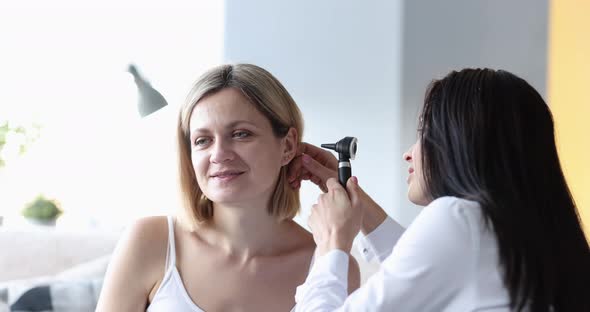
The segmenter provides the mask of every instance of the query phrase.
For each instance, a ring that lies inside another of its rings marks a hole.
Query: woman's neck
[[[229,255],[237,256],[241,259],[246,260],[258,256],[262,256],[274,254],[284,246],[289,229],[289,222],[281,222],[277,221],[276,217],[269,215],[267,207],[263,203],[245,204],[236,204],[214,203],[214,215],[211,221],[204,229],[203,235],[206,241],[211,244],[220,247],[223,251]]]

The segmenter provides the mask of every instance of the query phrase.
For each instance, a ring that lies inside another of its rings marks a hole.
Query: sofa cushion
[[[0,282],[0,312],[7,311],[61,311],[65,312],[72,311],[94,311],[98,298],[110,256],[104,256],[97,259],[86,262],[52,276],[48,276]]]
[[[102,285],[103,278],[95,279],[63,281],[58,280],[40,284],[26,289],[21,293],[13,293],[8,288],[7,295],[3,296],[3,305],[8,306],[10,311],[38,311],[49,312],[53,311],[68,312],[91,312],[95,310]],[[7,291],[0,289],[0,293]]]
[[[0,281],[20,279],[41,276],[51,276],[82,263],[93,260],[105,255],[112,253],[120,233],[83,231],[79,232],[52,230],[34,231],[12,230],[3,230],[0,226],[0,247],[2,251],[2,257],[0,257]]]

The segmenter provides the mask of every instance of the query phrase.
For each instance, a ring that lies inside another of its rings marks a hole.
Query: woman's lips
[[[216,180],[219,181],[225,182],[232,181],[244,173],[242,172],[220,172],[222,173],[217,173],[211,176],[211,178]]]
[[[409,174],[406,181],[409,185],[411,177],[413,176],[414,170],[413,168],[409,168],[408,171]]]

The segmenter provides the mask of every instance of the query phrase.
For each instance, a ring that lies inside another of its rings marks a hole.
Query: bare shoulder
[[[127,228],[124,235],[121,239],[121,244],[125,246],[138,255],[147,256],[157,256],[166,251],[168,239],[168,222],[166,216],[153,216],[141,218],[135,221]]]
[[[311,241],[313,244],[313,234],[295,221],[291,221],[293,226],[294,230],[299,237],[303,240],[309,243]]]
[[[294,221],[290,221],[293,223],[293,234],[294,232],[293,238],[298,249],[302,249],[306,250],[311,251],[315,250],[316,246],[312,233],[308,231],[300,225]]]
[[[125,258],[137,265],[141,265],[143,269],[149,268],[150,264],[161,262],[165,262],[165,255],[167,247],[168,234],[167,219],[165,216],[154,216],[152,217],[145,217],[135,221],[127,227],[117,245],[115,252],[115,256],[119,256]]]
[[[114,308],[131,311],[145,310],[147,304],[149,292],[162,276],[164,271],[168,236],[167,217],[147,217],[138,220],[128,226],[118,243],[108,267],[98,304],[97,311],[113,311]]]

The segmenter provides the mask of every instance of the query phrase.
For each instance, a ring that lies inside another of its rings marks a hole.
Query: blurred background
[[[462,67],[489,67],[508,70],[526,79],[544,96],[554,112],[561,160],[587,230],[590,225],[590,167],[585,163],[590,157],[590,96],[587,90],[590,86],[590,0],[518,0],[472,1],[466,0],[270,1],[140,0],[90,2],[69,0],[0,1],[0,225],[4,233],[52,232],[116,236],[123,227],[141,216],[171,214],[178,209],[174,128],[177,111],[192,83],[208,68],[222,63],[249,62],[266,68],[284,84],[301,108],[305,121],[304,141],[316,144],[334,142],[345,136],[359,137],[359,155],[353,162],[353,174],[358,176],[361,184],[398,221],[407,226],[420,211],[406,199],[406,166],[400,155],[415,142],[417,117],[428,82]],[[142,119],[137,111],[138,88],[127,66],[134,63],[146,86],[155,88],[169,104]],[[306,184],[302,188],[302,213],[296,218],[305,227],[309,210],[320,191]],[[55,225],[40,225],[26,220],[32,216]],[[73,256],[60,263],[74,263]],[[57,271],[37,266],[34,270]],[[105,242],[104,253],[112,247]]]

